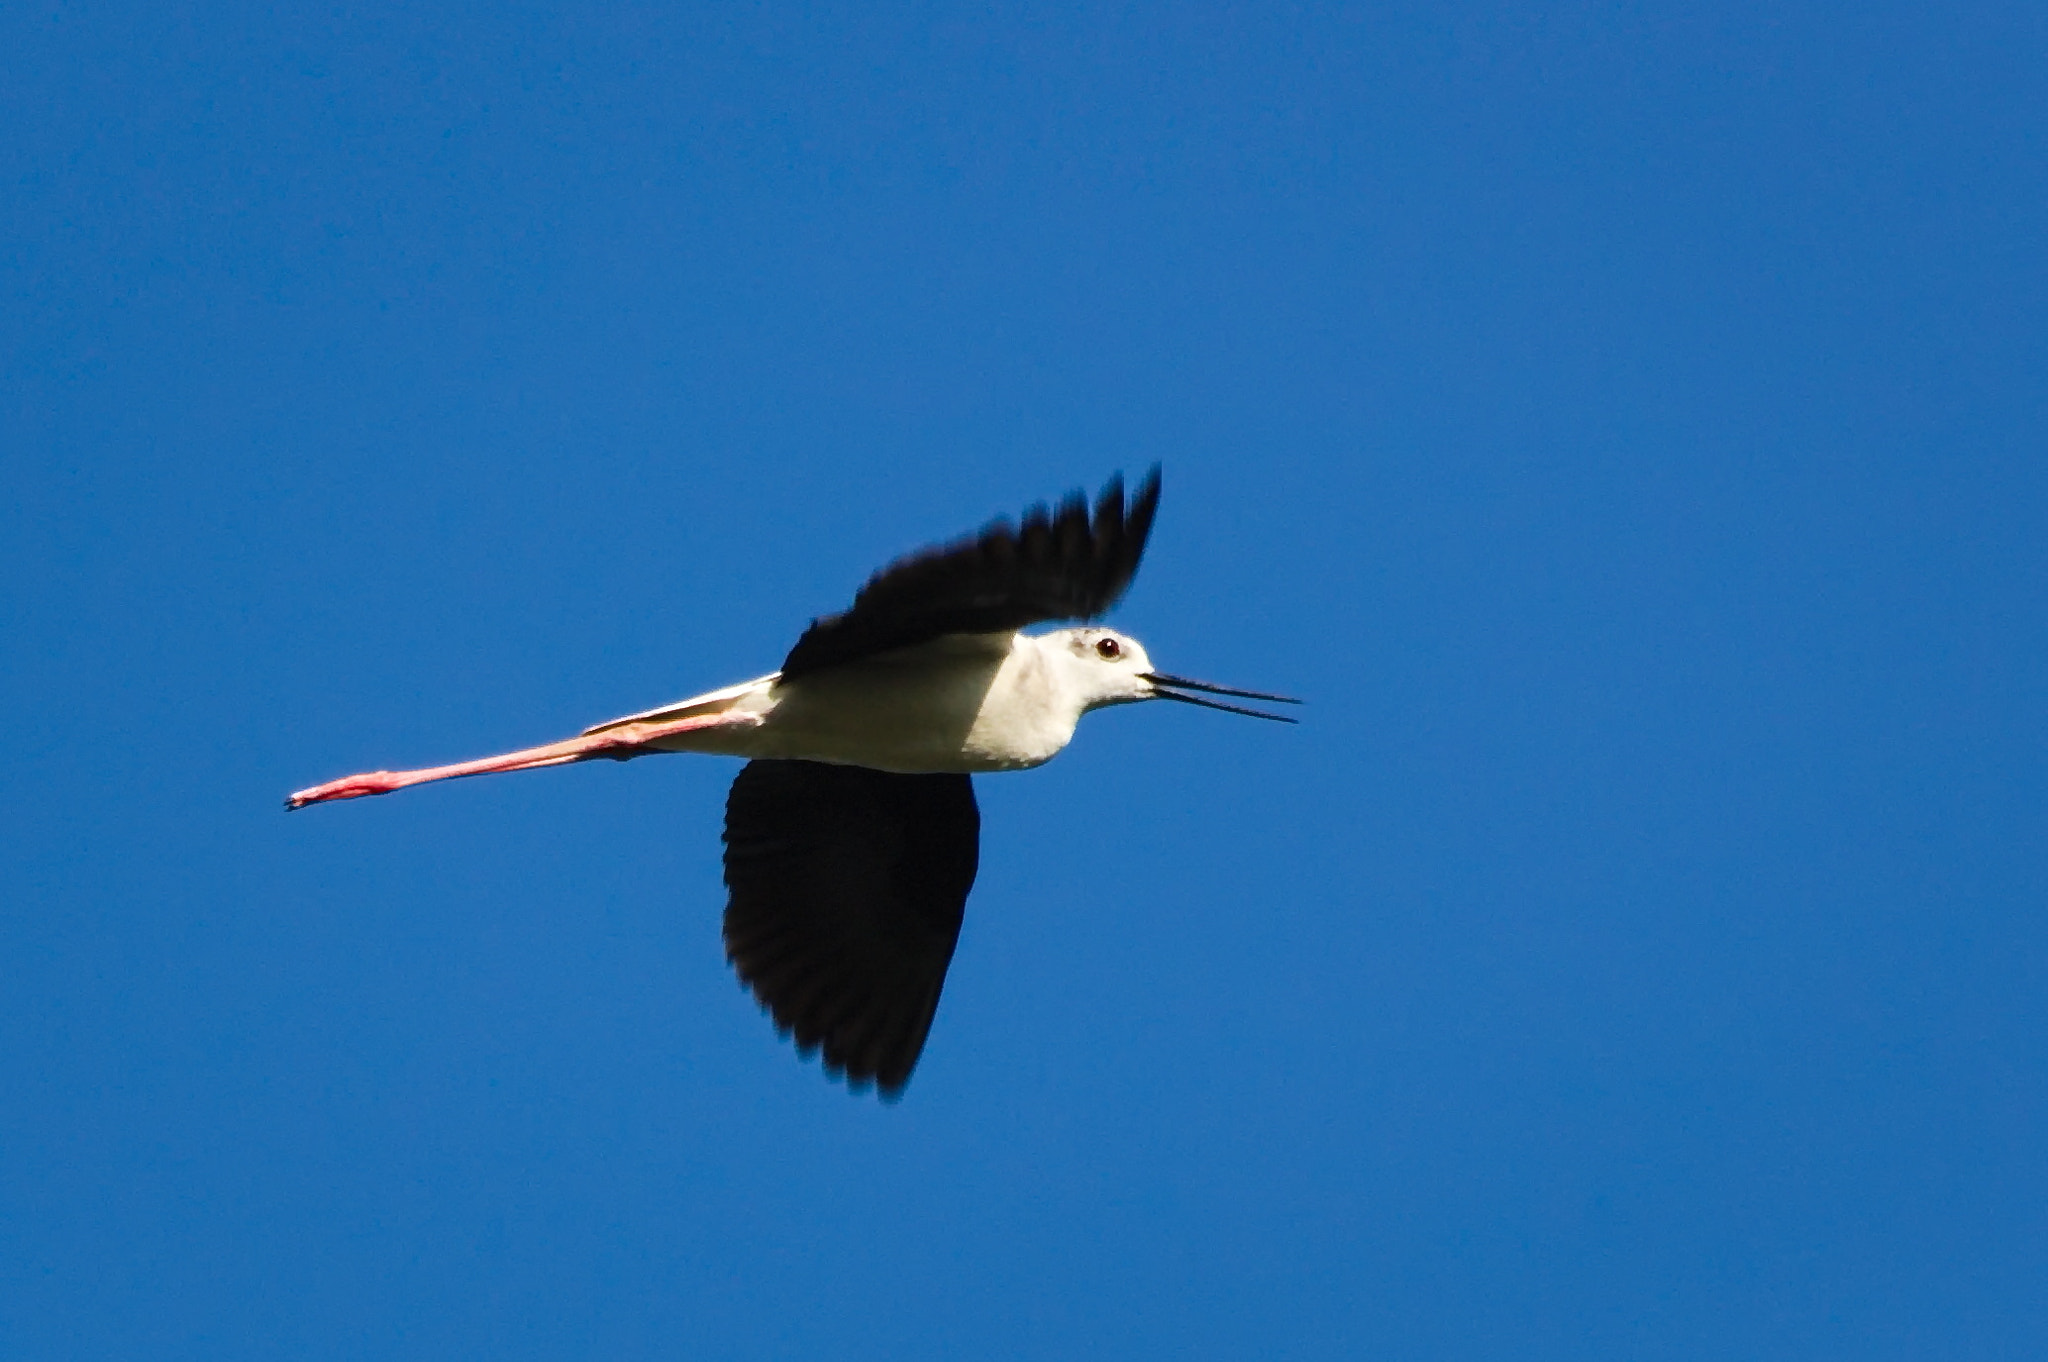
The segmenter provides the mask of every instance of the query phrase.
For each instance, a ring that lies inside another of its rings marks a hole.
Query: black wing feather
[[[730,894],[723,925],[727,954],[740,978],[805,1055],[822,1048],[825,1069],[857,1086],[873,1082],[886,1099],[900,1095],[925,1045],[978,865],[979,816],[968,775],[906,775],[802,761],[757,759],[741,769],[727,803],[725,875]]]
[[[1009,631],[1048,621],[1093,618],[1112,608],[1135,576],[1156,512],[1160,491],[1160,469],[1154,465],[1126,505],[1121,474],[1110,479],[1091,514],[1084,494],[1073,491],[1054,512],[1041,503],[1028,509],[1017,527],[1000,518],[972,537],[910,555],[879,571],[862,587],[849,611],[815,619],[783,662],[782,675],[789,678],[949,634]]]

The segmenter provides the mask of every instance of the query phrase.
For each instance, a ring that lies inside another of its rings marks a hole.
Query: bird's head
[[[1200,698],[1184,693],[1191,691],[1288,704],[1300,703],[1291,697],[1224,687],[1155,671],[1143,646],[1130,636],[1096,626],[1063,630],[1051,637],[1061,645],[1050,650],[1084,696],[1084,709],[1159,699],[1173,700],[1281,722],[1298,722],[1286,716]]]

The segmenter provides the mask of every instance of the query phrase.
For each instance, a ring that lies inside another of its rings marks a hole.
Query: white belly
[[[733,697],[732,709],[757,714],[760,723],[679,735],[656,745],[672,749],[753,758],[803,759],[904,773],[981,772],[1022,769],[1044,763],[1066,746],[1080,714],[1059,712],[1033,639],[1007,636],[950,637],[787,681],[766,680]]]

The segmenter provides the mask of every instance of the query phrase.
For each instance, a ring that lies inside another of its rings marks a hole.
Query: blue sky
[[[2038,6],[1659,4],[1542,6],[15,6],[0,16],[0,691],[12,720],[0,832],[0,1349],[23,1358],[2023,1357],[2048,1343],[2044,680],[2048,675],[2048,95]],[[285,792],[341,773],[499,752],[771,668],[802,627],[894,554],[1158,460],[1167,489],[1147,565],[1116,618],[1169,670],[1306,696],[1297,731],[1166,705],[1098,714],[1048,768],[982,780],[983,868],[929,1050],[902,1104],[850,1098],[780,1044],[722,963],[718,827],[731,763],[682,757],[459,783],[285,816]]]

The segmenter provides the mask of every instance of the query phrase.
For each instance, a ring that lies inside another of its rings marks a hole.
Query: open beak
[[[1141,678],[1153,684],[1153,698],[1161,698],[1277,722],[1298,723],[1297,719],[1252,708],[1199,698],[1182,692],[1190,691],[1277,703],[1300,704],[1301,700],[1280,695],[1226,687],[1157,672],[1142,673]]]

